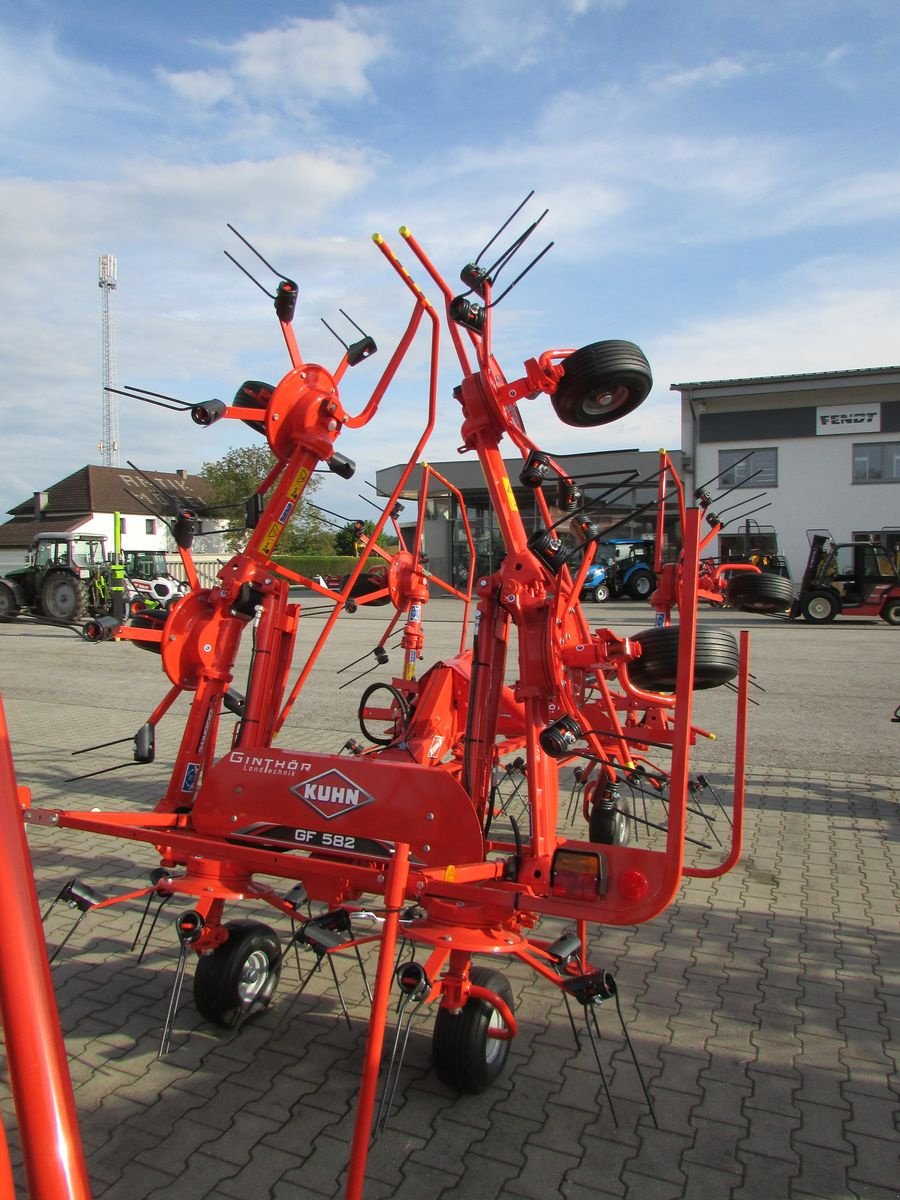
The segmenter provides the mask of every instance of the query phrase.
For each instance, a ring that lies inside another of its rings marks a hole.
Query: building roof
[[[119,512],[132,513],[145,511],[149,514],[170,517],[175,516],[175,505],[203,514],[209,501],[209,485],[201,478],[183,472],[136,471],[130,468],[85,466],[9,510],[12,519],[0,526],[0,547],[28,546],[38,532],[67,532],[76,528],[94,514]]]
[[[869,368],[781,375],[674,383],[670,385],[670,390],[684,391],[689,389],[731,387],[747,387],[755,385],[772,385],[832,382],[846,379],[857,380],[861,377],[881,377],[900,373],[900,366],[887,366],[876,368]]]

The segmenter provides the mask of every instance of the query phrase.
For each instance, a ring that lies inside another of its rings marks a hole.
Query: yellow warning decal
[[[287,493],[288,497],[292,500],[296,500],[301,493],[311,473],[307,467],[301,467]]]
[[[503,486],[506,493],[508,503],[511,511],[516,512],[518,511],[518,507],[509,478],[504,476],[503,481]]]
[[[273,521],[260,547],[262,553],[267,554],[270,552],[276,543],[283,529],[283,525]]]

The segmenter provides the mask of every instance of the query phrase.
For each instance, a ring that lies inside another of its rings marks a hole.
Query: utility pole
[[[99,258],[99,286],[101,290],[102,358],[103,392],[103,424],[102,437],[99,446],[104,466],[120,466],[119,449],[118,406],[116,395],[107,389],[116,386],[115,344],[112,299],[111,293],[117,288],[117,261],[114,255],[104,255]]]

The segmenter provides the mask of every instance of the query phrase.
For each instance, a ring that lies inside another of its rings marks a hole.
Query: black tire
[[[773,613],[789,611],[794,603],[795,595],[793,587],[788,579],[774,574],[741,572],[728,580],[726,587],[726,600],[733,607],[742,611],[764,613]]]
[[[678,660],[679,626],[653,627],[636,635],[631,639],[640,643],[642,650],[641,657],[630,662],[628,669],[631,680],[640,687],[660,691],[674,691],[676,687]],[[739,670],[739,648],[733,634],[726,629],[697,629],[693,689],[702,691],[731,682],[737,675]]]
[[[494,1083],[505,1067],[512,1040],[489,1037],[488,1030],[503,1024],[498,1011],[486,1001],[471,997],[457,1014],[441,1007],[437,1012],[432,1039],[433,1060],[438,1077],[447,1086],[457,1091],[472,1094],[481,1093]],[[475,965],[470,968],[470,979],[473,984],[488,989],[498,995],[512,1010],[513,1004],[511,988],[507,979],[503,974],[490,968]]]
[[[591,427],[606,424],[630,413],[644,401],[652,388],[652,375],[648,361],[639,347],[629,341],[609,340],[590,344],[569,355],[562,363],[564,373],[551,398],[554,409],[562,421],[570,426]]]
[[[883,620],[889,624],[895,626],[900,625],[900,598],[893,598],[886,601],[882,608],[880,615]]]
[[[631,839],[631,809],[627,799],[620,796],[614,808],[609,808],[599,804],[592,805],[589,816],[589,838],[591,842],[609,845],[628,845]]]
[[[817,589],[804,595],[801,602],[801,612],[803,617],[808,623],[817,624],[829,623],[834,620],[840,609],[840,604],[836,595],[827,589]]]
[[[636,572],[630,577],[626,586],[626,590],[633,600],[647,600],[656,587],[656,579],[652,571],[643,569]]]
[[[226,1028],[232,1028],[245,1018],[267,1007],[273,996],[280,977],[282,957],[280,944],[276,934],[269,926],[256,921],[237,920],[227,923],[228,940],[209,954],[199,958],[194,978],[194,998],[197,1009],[207,1020]]]
[[[41,589],[40,600],[41,611],[48,619],[64,623],[72,623],[81,621],[87,616],[89,608],[88,587],[77,578],[66,573],[54,573],[45,579]]]
[[[160,611],[159,615],[154,611],[144,613],[137,613],[131,617],[128,623],[131,627],[141,629],[150,629],[162,631],[165,624],[165,611]],[[157,654],[161,653],[161,642],[149,642],[134,640],[133,645],[137,648]]]
[[[0,622],[7,622],[17,618],[19,611],[19,607],[13,590],[6,584],[0,582]]]
[[[604,584],[600,584],[587,589],[584,593],[584,599],[598,603],[602,603],[607,601],[610,595],[609,588]]]

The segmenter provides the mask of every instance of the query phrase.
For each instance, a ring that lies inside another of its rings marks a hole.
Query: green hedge
[[[333,555],[274,555],[274,562],[278,565],[282,565],[288,569],[309,579],[317,575],[325,577],[329,575],[348,575],[358,560],[351,556],[341,556]]]

